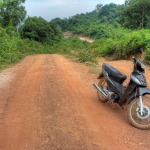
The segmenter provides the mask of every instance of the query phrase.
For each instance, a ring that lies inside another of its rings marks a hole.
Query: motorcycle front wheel
[[[102,92],[97,91],[98,97],[100,101],[100,102],[105,103],[109,100],[101,93]],[[98,85],[101,89],[102,88],[107,85],[106,82],[105,78],[103,77],[99,80]]]
[[[150,129],[150,97],[143,96],[142,98],[143,100],[143,113],[141,116],[140,107],[140,102],[138,98],[135,99],[129,104],[128,109],[128,118],[132,125],[136,127],[136,128],[143,129],[143,130]]]

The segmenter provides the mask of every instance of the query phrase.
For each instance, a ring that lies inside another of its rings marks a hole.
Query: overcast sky
[[[125,0],[26,0],[25,5],[27,11],[27,15],[32,17],[35,16],[39,17],[40,16],[48,21],[57,17],[62,18],[67,18],[74,15],[82,13],[90,12],[95,9],[95,7],[96,5],[101,3],[102,4],[108,4],[112,2],[118,4],[123,4]]]

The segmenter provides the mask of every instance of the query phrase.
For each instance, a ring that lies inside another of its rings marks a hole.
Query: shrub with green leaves
[[[13,27],[9,27],[5,29],[4,29],[0,27],[0,62],[1,64],[8,63],[13,63],[18,61],[24,57],[31,54],[48,53],[50,52],[49,47],[33,40],[25,39],[21,39],[19,35],[15,32]]]
[[[90,45],[89,50],[90,52],[92,48],[93,50],[93,52],[98,56],[106,56],[110,57],[110,56],[116,59],[122,59],[120,58],[126,59],[129,57],[127,56],[133,55],[137,53],[139,53],[140,48],[142,48],[145,50],[149,49],[148,48],[147,45],[149,44],[150,38],[150,33],[145,31],[146,30],[133,31],[123,32],[121,35],[120,30],[122,29],[120,29],[117,36],[117,32],[109,38],[102,38],[98,40],[97,40]],[[124,31],[124,30],[125,29],[121,30]]]
[[[61,31],[54,23],[50,23],[45,20],[41,17],[28,17],[23,25],[22,24],[21,30],[20,32],[22,37],[24,38],[28,38],[36,41],[41,42],[45,44],[53,45],[56,42],[60,41],[62,37],[62,35]]]

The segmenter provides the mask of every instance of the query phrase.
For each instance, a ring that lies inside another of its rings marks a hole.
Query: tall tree
[[[125,27],[136,29],[139,28],[143,28],[147,27],[150,28],[150,0],[126,0],[125,6],[122,12],[122,23],[123,23]]]
[[[16,26],[20,25],[25,18],[26,16],[26,11],[24,5],[23,7],[23,3],[25,3],[25,0],[3,0],[3,4],[0,8],[0,19],[2,26],[6,27],[7,26],[10,24],[11,24],[16,27]]]

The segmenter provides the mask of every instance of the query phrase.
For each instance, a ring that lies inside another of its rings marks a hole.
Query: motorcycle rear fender
[[[104,77],[103,73],[100,73],[99,77],[96,79],[100,79]]]

